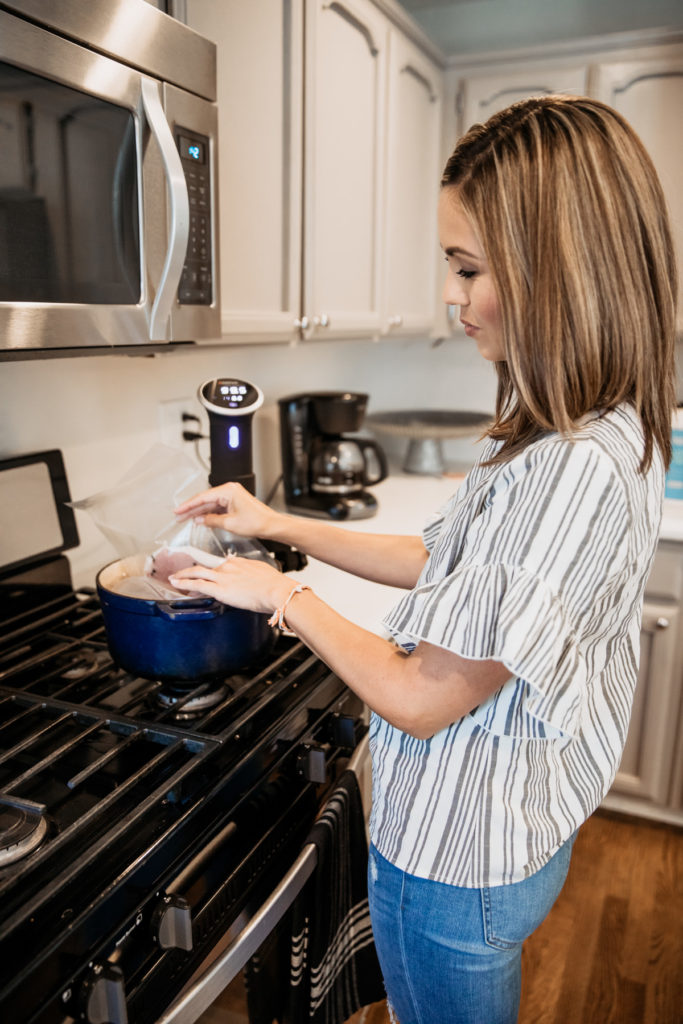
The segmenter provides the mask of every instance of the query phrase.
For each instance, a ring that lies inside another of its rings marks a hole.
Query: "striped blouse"
[[[491,698],[428,740],[417,740],[372,715],[373,803],[370,828],[374,844],[388,861],[414,875],[468,888],[516,882],[538,871],[599,804],[615,777],[625,742],[639,662],[639,635],[644,587],[656,549],[665,474],[658,450],[645,477],[638,470],[644,444],[640,419],[627,405],[585,423],[573,441],[549,432],[504,465],[482,466],[498,444],[490,441],[480,460],[445,507],[427,523],[423,535],[430,556],[416,585],[390,612],[383,622],[396,642],[410,652],[421,639],[471,659],[494,659],[505,664],[512,676]]]

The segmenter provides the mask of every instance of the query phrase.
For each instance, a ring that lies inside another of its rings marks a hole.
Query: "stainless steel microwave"
[[[143,0],[0,0],[0,358],[193,341],[220,336],[218,244],[216,45]]]

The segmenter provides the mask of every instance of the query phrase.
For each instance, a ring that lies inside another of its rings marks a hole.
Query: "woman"
[[[657,540],[674,397],[673,353],[676,268],[662,193],[650,160],[629,126],[610,108],[586,98],[548,97],[518,103],[466,133],[446,165],[439,202],[439,239],[449,266],[443,299],[460,307],[463,327],[499,375],[496,415],[483,456],[449,503],[428,523],[421,538],[361,534],[277,513],[232,484],[202,493],[176,510],[238,533],[284,541],[343,570],[408,591],[384,619],[389,641],[343,619],[312,592],[263,564],[233,558],[214,572],[197,566],[178,573],[175,584],[273,616],[274,623],[293,629],[370,707],[373,774],[369,891],[374,933],[390,1005],[402,1024],[509,1024],[518,1018],[522,942],[547,915],[566,877],[574,834],[611,786],[624,746],[637,670],[642,597]]]

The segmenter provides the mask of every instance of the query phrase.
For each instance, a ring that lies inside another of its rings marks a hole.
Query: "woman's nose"
[[[468,297],[461,280],[454,274],[449,272],[446,277],[443,292],[443,301],[449,305],[453,305],[464,306],[468,304]]]

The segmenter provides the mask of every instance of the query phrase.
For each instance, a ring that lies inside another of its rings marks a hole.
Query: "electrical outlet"
[[[193,425],[182,421],[183,413],[194,414],[195,402],[190,398],[180,398],[160,402],[158,408],[158,418],[161,443],[171,446],[180,447],[186,443],[182,436],[183,432]]]

